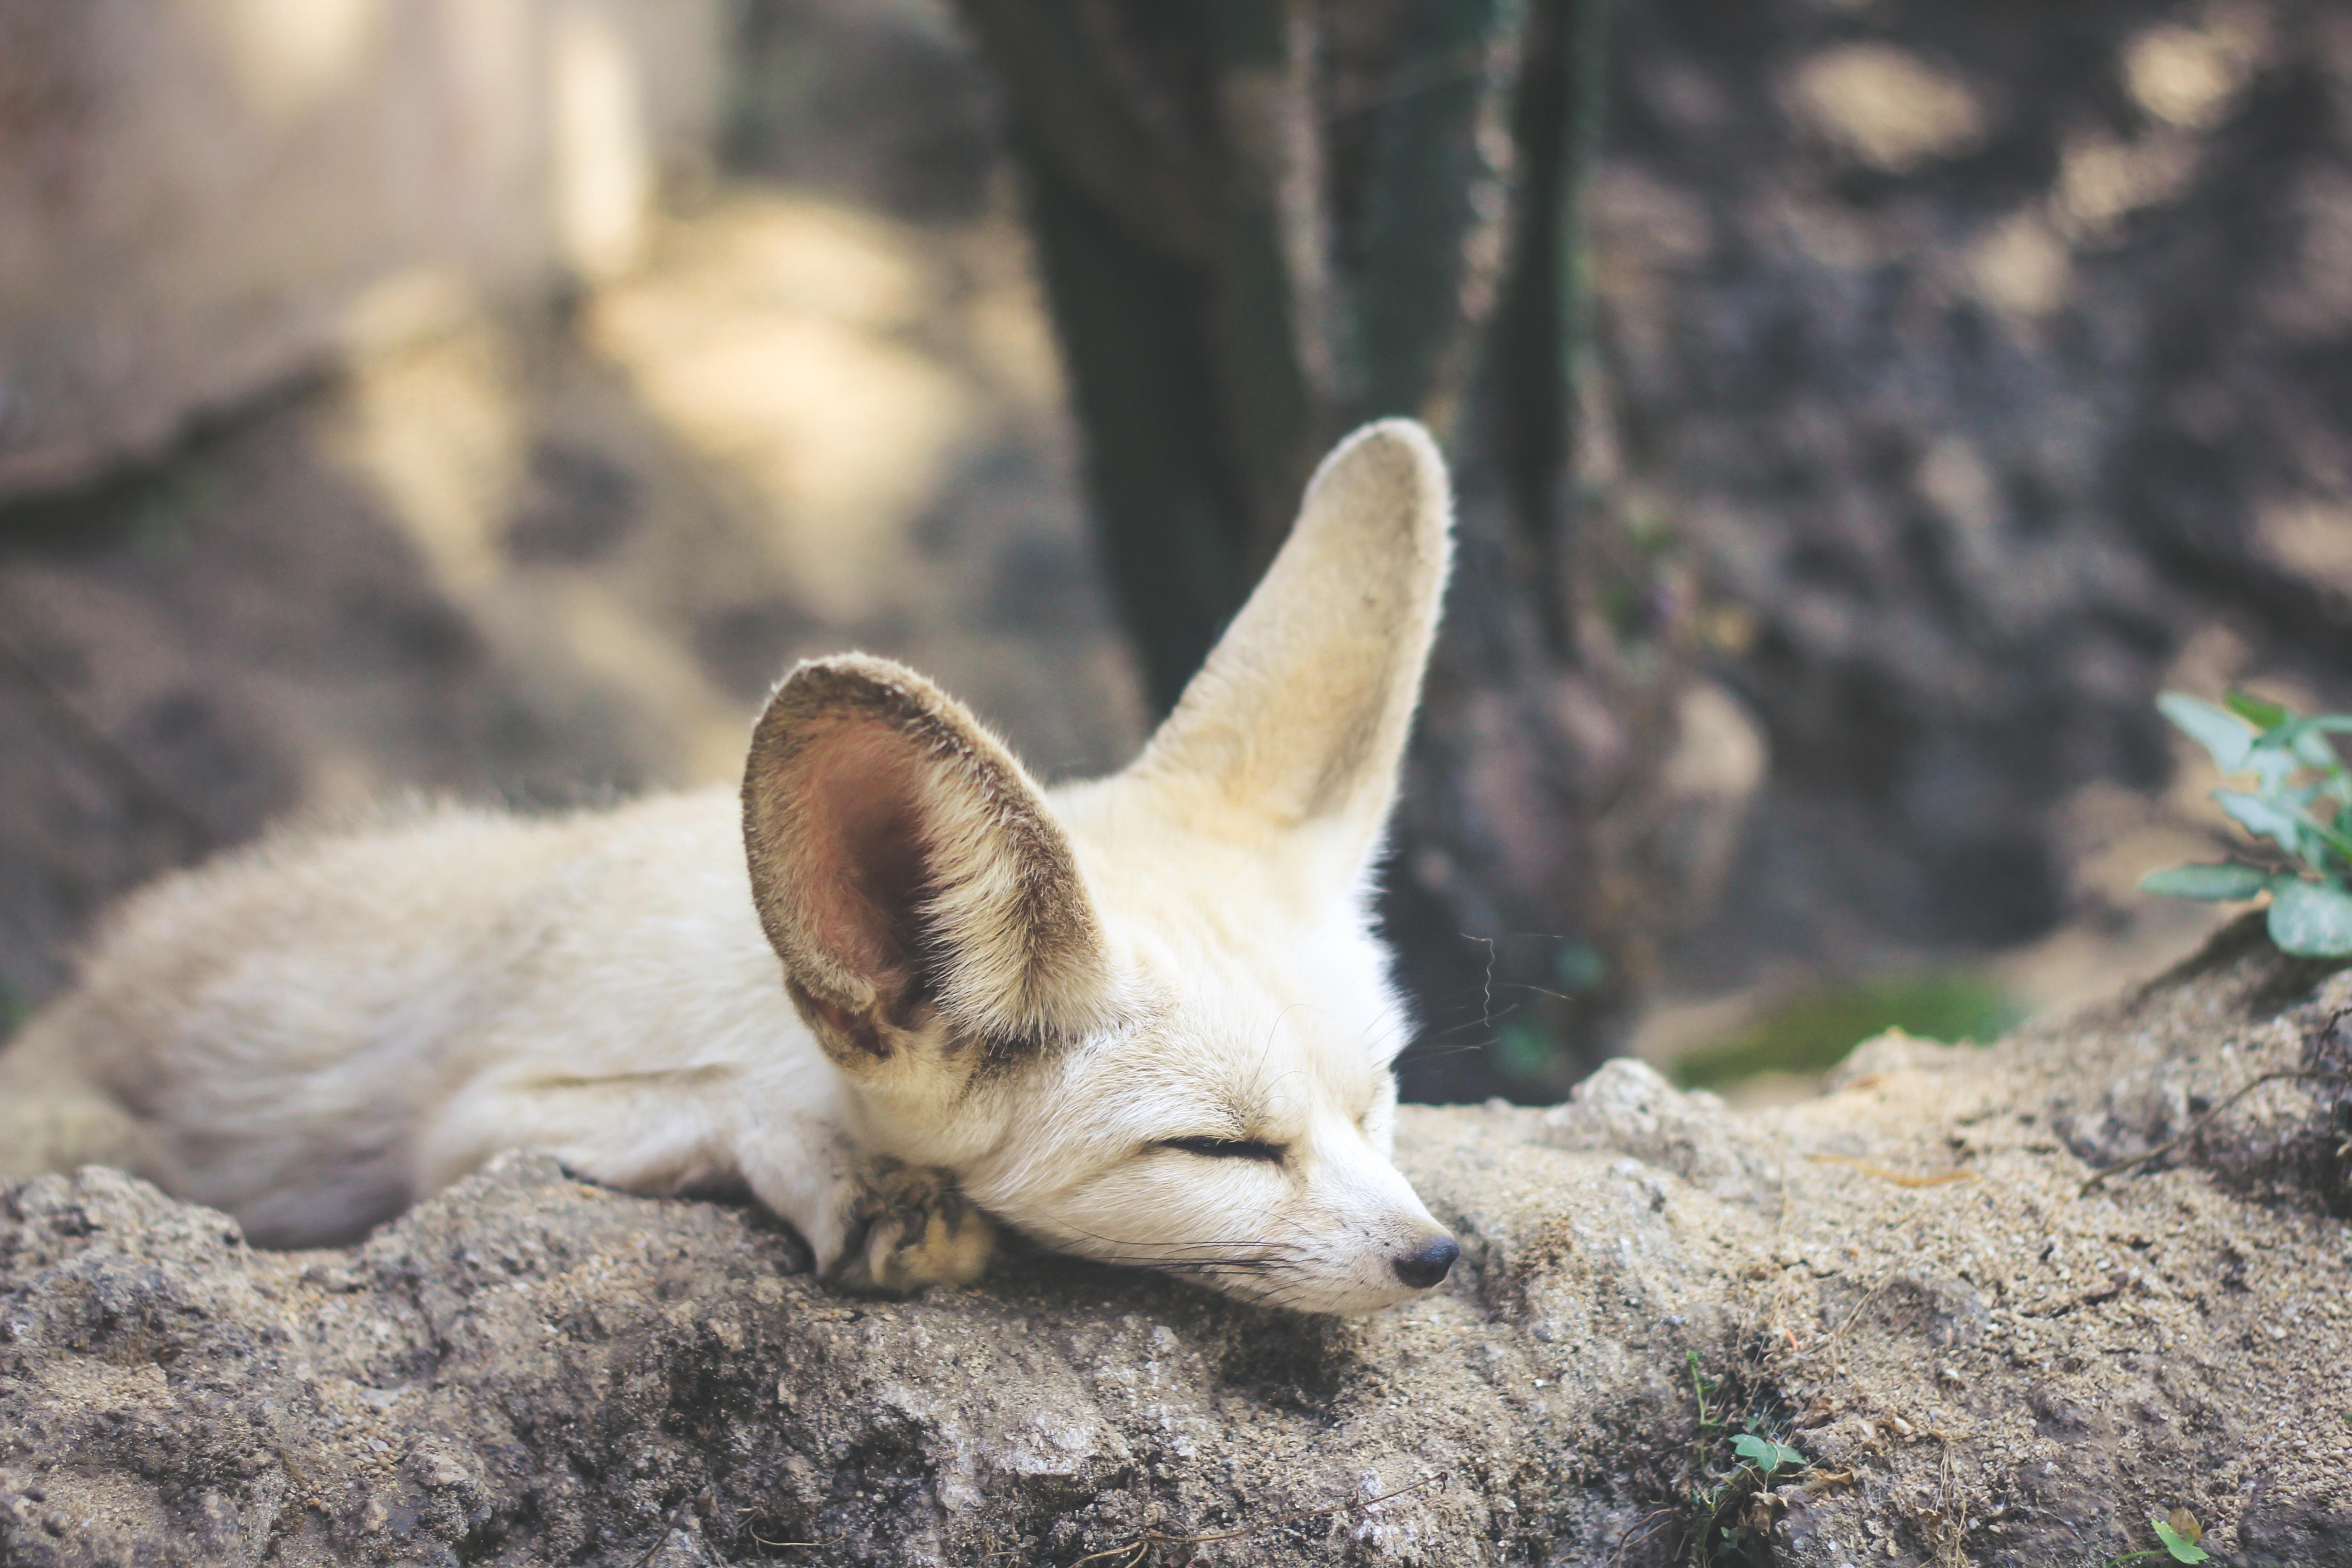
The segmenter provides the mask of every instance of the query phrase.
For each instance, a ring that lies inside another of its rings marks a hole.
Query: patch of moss
[[[1898,1027],[1919,1037],[1948,1042],[1992,1040],[2023,1019],[2027,1009],[1992,977],[1979,971],[1928,971],[1880,977],[1850,985],[1807,990],[1766,1012],[1741,1032],[1690,1053],[1674,1064],[1673,1078],[1684,1087],[1718,1088],[1765,1072],[1818,1073],[1835,1066],[1858,1044],[1887,1029]]]

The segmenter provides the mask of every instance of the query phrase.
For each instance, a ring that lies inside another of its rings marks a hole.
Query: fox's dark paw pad
[[[862,1242],[851,1248],[833,1279],[843,1289],[871,1294],[907,1295],[934,1284],[959,1286],[975,1282],[984,1271],[996,1245],[993,1224],[964,1197],[950,1173],[940,1169],[892,1164],[878,1169],[869,1180],[861,1210],[865,1229]]]

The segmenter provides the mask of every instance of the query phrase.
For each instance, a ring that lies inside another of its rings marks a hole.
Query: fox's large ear
[[[754,901],[795,1000],[831,1057],[853,1071],[877,1066],[934,1012],[999,1057],[1031,1050],[1104,1022],[1112,989],[1100,929],[1067,838],[1026,771],[966,710],[914,672],[886,659],[853,655],[802,664],[778,687],[754,732],[743,788],[744,826]]]
[[[1357,876],[1375,847],[1395,795],[1399,767],[1436,625],[1450,558],[1450,495],[1444,462],[1427,431],[1412,421],[1389,420],[1360,429],[1328,455],[1310,482],[1299,519],[1272,565],[1129,775],[1161,807],[1200,830],[1249,841],[1318,829],[1337,876]]]

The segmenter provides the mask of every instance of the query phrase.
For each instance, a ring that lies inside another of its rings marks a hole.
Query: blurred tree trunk
[[[1653,967],[1655,944],[1688,910],[1694,866],[1673,844],[1679,805],[1668,767],[1689,676],[1675,564],[1612,505],[1601,432],[1586,428],[1584,191],[1602,120],[1607,0],[1220,0],[1171,7],[1133,0],[961,0],[1006,96],[1034,234],[1085,437],[1096,529],[1157,709],[1169,708],[1279,545],[1313,464],[1335,438],[1365,419],[1406,413],[1430,423],[1454,456],[1463,516],[1460,561],[1398,826],[1386,919],[1423,1008],[1424,1034],[1407,1081],[1425,1097],[1554,1096],[1608,1050]]]

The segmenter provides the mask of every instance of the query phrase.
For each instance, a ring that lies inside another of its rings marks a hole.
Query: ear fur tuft
[[[744,828],[754,900],[801,1010],[837,1062],[859,1068],[888,1057],[890,1034],[918,1028],[928,1007],[1002,1058],[1105,1022],[1112,987],[1099,925],[1069,844],[1039,789],[1010,752],[962,707],[913,671],[887,659],[850,655],[802,664],[779,686],[754,731],[743,787]]]

